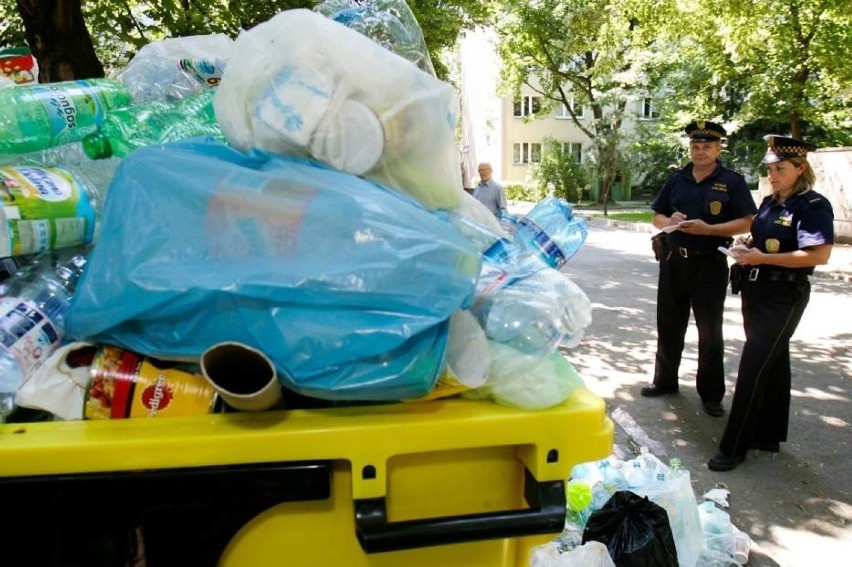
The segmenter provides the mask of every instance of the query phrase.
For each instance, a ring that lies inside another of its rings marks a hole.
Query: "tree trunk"
[[[104,69],[95,52],[93,44],[82,14],[81,0],[15,0],[26,31],[27,42],[33,55],[38,62],[40,83],[45,83],[86,78],[104,77]]]

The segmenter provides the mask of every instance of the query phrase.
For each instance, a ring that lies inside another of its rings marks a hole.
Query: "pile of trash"
[[[618,565],[685,567],[740,567],[747,564],[751,541],[749,536],[734,526],[727,511],[730,493],[726,488],[715,487],[703,494],[701,505],[695,500],[690,473],[676,456],[665,463],[649,449],[660,451],[659,444],[650,439],[621,407],[612,412],[613,420],[624,429],[632,446],[638,447],[638,455],[623,459],[634,453],[616,445],[613,454],[603,460],[575,465],[566,486],[567,507],[565,529],[556,539],[532,550],[530,567],[611,567]]]
[[[464,396],[527,409],[547,408],[565,401],[583,382],[560,350],[577,346],[592,318],[589,297],[560,270],[586,239],[587,227],[566,201],[548,197],[525,216],[497,218],[463,189],[455,136],[459,93],[435,76],[419,27],[403,0],[360,3],[328,0],[312,10],[287,10],[232,39],[221,34],[167,39],[146,45],[114,77],[49,84],[8,85],[0,90],[0,182],[3,192],[0,277],[0,421],[36,419],[114,419],[231,411],[259,411],[287,407],[290,393],[337,405]]]

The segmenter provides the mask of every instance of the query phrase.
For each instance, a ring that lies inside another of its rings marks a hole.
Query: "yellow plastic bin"
[[[601,459],[612,451],[613,428],[601,399],[581,388],[562,405],[543,411],[521,411],[482,401],[453,399],[424,402],[157,419],[0,424],[0,502],[15,528],[0,532],[5,548],[33,549],[32,565],[110,564],[109,548],[129,532],[142,533],[148,567],[166,565],[287,566],[528,566],[530,549],[553,538],[564,528],[565,484],[574,464]]]

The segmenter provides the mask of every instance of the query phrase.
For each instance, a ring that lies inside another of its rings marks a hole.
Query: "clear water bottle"
[[[577,251],[585,241],[588,235],[588,227],[585,219],[573,216],[573,207],[565,200],[553,197],[547,197],[536,205],[527,215],[520,219],[516,232],[516,237],[523,245],[539,254],[545,262],[557,269],[561,268]]]
[[[87,250],[83,247],[48,252],[30,267],[22,270],[10,279],[0,300],[0,422],[13,409],[16,392],[27,376],[59,347],[64,337],[64,324],[71,297],[85,266]]]
[[[490,339],[513,347],[526,354],[544,355],[552,353],[560,346],[568,348],[576,346],[584,335],[585,329],[591,322],[591,303],[586,294],[564,274],[546,266],[536,271],[516,272],[492,279],[491,288],[483,288],[487,278],[481,278],[478,284],[478,297],[471,311],[477,316]],[[483,262],[483,271],[489,266],[489,262]]]
[[[0,90],[0,153],[17,154],[36,151],[81,140],[96,129],[111,109],[132,103],[131,96],[120,83],[107,79],[89,79],[54,83],[18,86]]]
[[[212,103],[216,90],[208,90],[199,94],[190,96],[173,103],[156,101],[132,105],[112,111],[94,133],[83,139],[83,148],[87,156],[93,159],[100,159],[112,157],[123,158],[134,149],[144,146],[186,139],[198,136],[210,136],[219,140],[224,139],[215,116]]]
[[[115,161],[110,161],[100,168],[95,164],[76,164],[67,168],[36,165],[17,165],[0,167],[0,184],[5,194],[4,205],[0,210],[0,257],[25,256],[51,250],[92,243],[96,238],[97,220],[109,182],[115,170]]]

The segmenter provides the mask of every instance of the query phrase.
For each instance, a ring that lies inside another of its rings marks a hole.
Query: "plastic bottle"
[[[86,263],[86,248],[74,248],[49,252],[29,268],[22,270],[11,279],[0,301],[0,421],[12,410],[17,390],[28,375],[60,345],[64,337],[64,324],[71,297]]]
[[[497,285],[488,289],[478,288],[478,300],[471,310],[479,319],[489,339],[509,345],[526,354],[551,354],[561,345],[568,347],[577,346],[584,334],[585,329],[591,322],[591,303],[585,293],[565,275],[547,266],[537,271],[525,267],[520,276],[502,278]],[[488,266],[483,261],[483,271]]]
[[[102,168],[95,164],[72,164],[67,168],[36,165],[16,165],[0,167],[0,186],[5,204],[0,210],[0,257],[21,256],[40,253],[44,251],[92,243],[95,239],[98,215],[105,197],[105,192],[115,170],[115,162],[104,162]]]
[[[130,104],[133,99],[120,83],[107,79],[90,79],[46,84],[21,86],[0,90],[0,153],[17,154],[39,150],[81,140],[98,126],[112,109]]]
[[[156,101],[133,105],[112,111],[106,118],[96,131],[87,136],[83,141],[83,148],[87,156],[93,159],[102,159],[114,156],[122,158],[138,147],[186,139],[198,136],[210,136],[222,140],[223,136],[216,120],[212,104],[215,94],[215,90],[208,90],[196,95],[190,96],[173,103]]]
[[[573,207],[565,200],[553,197],[547,197],[541,201],[525,216],[520,219],[515,236],[525,246],[539,254],[550,266],[558,269],[573,256],[585,241],[588,235],[588,227],[585,219],[573,216]]]

